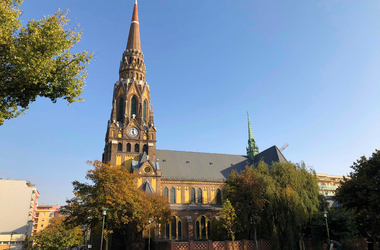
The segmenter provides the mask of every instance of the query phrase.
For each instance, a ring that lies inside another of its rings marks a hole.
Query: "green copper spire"
[[[248,141],[247,154],[248,158],[252,160],[253,161],[255,157],[259,152],[259,148],[256,146],[252,131],[251,125],[248,112],[247,111],[248,125],[248,137],[249,135]]]

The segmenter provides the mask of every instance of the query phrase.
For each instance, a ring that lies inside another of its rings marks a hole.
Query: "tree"
[[[329,208],[326,199],[323,195],[320,195],[319,198],[320,203],[319,210],[312,219],[311,224],[311,237],[314,243],[318,244],[319,242],[320,245],[328,240],[326,222],[323,212],[327,211],[327,219],[330,239],[346,243],[356,238],[357,234],[357,229],[354,217],[352,210],[348,210],[342,207],[337,207]]]
[[[58,98],[62,98],[70,104],[74,102],[83,100],[81,95],[86,77],[85,68],[94,54],[85,51],[78,53],[71,53],[73,46],[81,40],[82,31],[77,31],[76,27],[72,29],[64,29],[68,22],[67,14],[60,10],[56,13],[38,20],[30,20],[24,28],[19,19],[21,12],[19,8],[24,0],[1,0],[0,5],[0,88],[0,126],[7,119],[15,118],[26,110],[31,102],[35,101],[38,96],[48,98],[55,103]]]
[[[261,161],[255,169],[261,179],[265,184],[264,198],[270,202],[265,204],[264,210],[260,214],[262,220],[259,226],[260,228],[259,232],[262,236],[270,238],[273,244],[273,249],[299,249],[303,248],[303,239],[310,221],[318,211],[318,204],[319,206],[318,195],[319,191],[315,174],[310,170],[307,169],[304,163],[299,164],[275,162],[268,169],[268,165]]]
[[[95,168],[88,171],[86,177],[92,184],[75,181],[73,183],[75,197],[67,201],[67,205],[64,212],[68,217],[68,221],[74,224],[81,225],[87,225],[93,229],[99,228],[102,224],[102,208],[108,208],[105,226],[105,239],[108,233],[116,233],[120,235],[124,241],[126,249],[130,238],[128,228],[132,229],[134,235],[139,235],[148,225],[149,218],[152,218],[152,224],[165,224],[169,221],[171,213],[167,202],[162,196],[156,195],[149,195],[141,191],[137,186],[137,176],[130,173],[124,166],[113,166],[108,163],[103,163],[99,161],[87,162]]]
[[[224,222],[224,228],[227,230],[228,236],[232,241],[233,247],[234,248],[235,235],[235,231],[236,215],[234,207],[233,207],[228,199],[226,199],[223,205],[222,211],[221,212],[221,216]]]
[[[255,221],[259,219],[259,215],[268,201],[264,197],[265,183],[259,179],[259,174],[251,168],[248,167],[240,173],[233,171],[229,176],[228,180],[226,180],[226,192],[225,196],[231,203],[238,215],[237,222],[238,229],[237,232],[237,237],[241,239],[252,239],[252,233],[255,228]]]
[[[39,232],[36,236],[32,236],[31,239],[35,241],[36,245],[43,249],[49,250],[66,249],[73,246],[80,245],[83,243],[83,234],[81,228],[78,226],[74,227],[69,225],[64,222],[65,218],[62,216],[50,219],[51,224],[43,230]]]
[[[363,236],[366,236],[367,232],[370,232],[374,234],[380,232],[380,216],[378,211],[380,206],[380,151],[376,150],[368,160],[364,155],[351,166],[354,171],[349,174],[350,179],[344,177],[344,182],[342,182],[340,187],[336,191],[335,199],[344,207],[348,209],[353,209],[357,220],[359,229]]]

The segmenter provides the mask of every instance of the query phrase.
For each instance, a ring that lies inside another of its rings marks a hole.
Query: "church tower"
[[[248,134],[249,136],[248,140],[247,155],[250,160],[254,161],[255,156],[259,153],[259,149],[255,142],[253,135],[250,121],[248,113],[247,112],[248,122]]]
[[[119,69],[119,79],[114,86],[112,102],[112,109],[105,138],[105,146],[102,161],[109,162],[113,165],[123,165],[132,173],[136,173],[142,176],[138,181],[140,187],[143,181],[151,180],[147,188],[156,191],[156,184],[152,189],[152,176],[162,175],[156,162],[156,128],[153,117],[153,109],[151,104],[149,84],[145,81],[146,75],[146,69],[144,55],[141,50],[139,23],[137,0],[136,0],[134,6],[131,24],[126,49],[123,53]]]

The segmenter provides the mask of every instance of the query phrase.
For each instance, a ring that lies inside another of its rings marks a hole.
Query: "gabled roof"
[[[142,184],[141,188],[145,193],[154,194],[155,192],[152,186],[148,180],[147,178],[143,184]]]
[[[132,168],[135,169],[139,169],[148,159],[148,154],[147,156],[146,152],[142,152],[144,153],[140,155],[140,159],[141,160],[137,161],[133,159],[132,160]],[[155,170],[159,170],[160,168],[158,162],[153,162],[149,161],[155,169]]]
[[[222,181],[228,178],[228,175],[235,169],[238,171],[244,170],[247,165],[251,165],[252,163],[247,156],[209,153],[189,152],[165,150],[156,150],[157,162],[159,162],[162,175],[162,179],[188,180],[209,181]]]
[[[162,179],[181,180],[213,181],[222,181],[228,178],[228,175],[234,170],[240,171],[244,170],[246,166],[252,165],[253,163],[247,156],[241,155],[219,154],[211,153],[189,152],[165,150],[157,150],[156,153],[157,159],[157,163],[159,163],[162,175]],[[262,160],[270,166],[274,162],[287,162],[286,158],[285,158],[276,146],[272,146],[255,156],[255,164]]]
[[[263,161],[270,166],[272,165],[272,162],[287,162],[286,158],[283,155],[279,149],[275,145],[267,149],[256,155],[254,160],[256,164],[257,163],[262,160]]]

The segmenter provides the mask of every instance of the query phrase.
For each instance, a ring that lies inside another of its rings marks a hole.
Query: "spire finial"
[[[137,5],[137,0],[135,0],[135,5]]]

